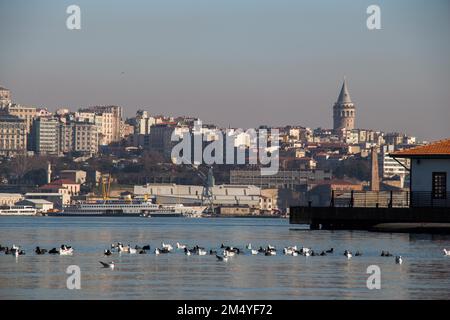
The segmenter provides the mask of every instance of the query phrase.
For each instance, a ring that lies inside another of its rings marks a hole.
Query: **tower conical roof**
[[[338,103],[352,103],[349,93],[346,80],[345,77],[343,83],[337,102]]]

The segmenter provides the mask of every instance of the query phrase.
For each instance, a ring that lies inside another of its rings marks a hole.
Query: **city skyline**
[[[450,43],[445,35],[450,26],[447,16],[449,4],[439,0],[431,9],[424,1],[417,1],[378,2],[382,12],[382,30],[369,31],[365,26],[367,1],[357,4],[347,1],[341,6],[331,2],[322,3],[285,1],[275,4],[265,1],[230,2],[211,5],[204,1],[195,1],[189,5],[181,2],[169,5],[160,1],[120,3],[116,2],[78,2],[82,12],[82,30],[70,31],[65,28],[66,8],[70,3],[42,2],[38,5],[19,3],[0,3],[0,35],[8,45],[4,46],[0,63],[0,85],[12,90],[13,101],[20,104],[48,107],[51,111],[66,106],[72,109],[94,105],[123,105],[125,118],[133,116],[139,108],[155,114],[195,116],[223,127],[244,127],[298,125],[309,127],[332,128],[332,108],[337,99],[342,80],[346,75],[353,102],[357,106],[356,127],[390,132],[398,131],[431,141],[450,136],[450,126],[447,120],[450,116],[448,84],[450,80]]]

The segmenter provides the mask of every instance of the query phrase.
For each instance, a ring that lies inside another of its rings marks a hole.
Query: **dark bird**
[[[330,248],[332,249],[326,250],[326,253],[333,253],[334,249],[335,248]]]
[[[141,248],[144,250],[150,250],[150,245],[146,245]]]
[[[52,254],[59,254],[59,251],[55,248],[53,248],[47,253]]]
[[[42,249],[38,246],[37,248],[36,246],[35,252],[36,254],[41,255],[46,253],[47,251],[46,249]]]
[[[110,250],[106,249],[104,251],[104,255],[108,256],[112,254]]]
[[[113,269],[114,267],[114,262],[107,263],[100,261],[99,261],[101,265],[105,268],[109,268]]]
[[[355,256],[362,256],[362,253],[358,251],[355,253]]]

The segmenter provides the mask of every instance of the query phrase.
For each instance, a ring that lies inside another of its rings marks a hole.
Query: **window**
[[[432,195],[433,199],[446,199],[446,193],[447,185],[446,176],[446,172],[433,172],[432,175]]]

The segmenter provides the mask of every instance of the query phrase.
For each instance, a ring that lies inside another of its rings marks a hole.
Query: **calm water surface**
[[[450,257],[443,257],[442,248],[450,248],[450,236],[379,233],[372,233],[361,231],[311,231],[290,225],[286,219],[242,219],[126,218],[25,217],[0,217],[0,244],[4,246],[21,245],[27,254],[18,258],[0,253],[0,299],[7,299],[450,299]],[[155,256],[152,251],[163,241],[175,245],[176,241],[190,245],[198,244],[209,249],[218,247],[222,243],[242,248],[249,242],[255,247],[274,245],[279,249],[278,256],[242,255],[233,257],[227,262],[220,262],[213,256],[186,256],[180,251],[165,255]],[[103,257],[103,250],[118,241],[133,245],[151,244],[152,253],[143,255],[115,254],[109,257]],[[281,250],[286,245],[304,246],[319,251],[334,247],[336,253],[323,257],[283,256]],[[59,247],[63,242],[75,248],[74,256],[36,255],[34,251],[35,246],[48,249]],[[78,265],[81,270],[81,290],[66,289],[66,268],[70,265]],[[368,265],[378,265],[381,269],[381,290],[369,290],[366,286]],[[393,257],[380,257],[381,249],[404,256],[404,264],[396,265]],[[363,251],[363,256],[347,260],[342,254],[345,249]],[[101,268],[99,261],[115,261],[117,267],[113,270]]]

